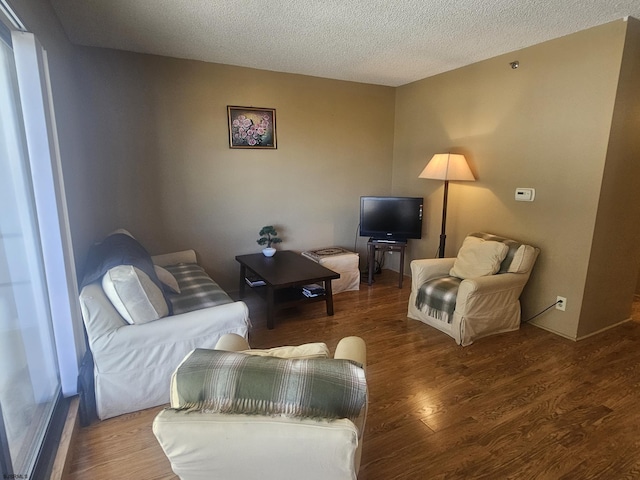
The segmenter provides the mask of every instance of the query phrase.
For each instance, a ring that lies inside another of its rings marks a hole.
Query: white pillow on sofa
[[[169,271],[162,267],[154,264],[154,270],[158,278],[165,288],[170,293],[180,294],[181,292],[179,285],[175,277]]]
[[[102,285],[104,292],[118,312],[129,324],[143,324],[168,316],[168,307],[162,292],[146,273],[131,265],[121,265],[112,268],[103,276]]]
[[[508,252],[508,246],[504,243],[495,241],[485,240],[475,237],[469,236],[465,238],[462,246],[459,251],[453,266],[450,271],[450,276],[452,276],[463,279],[492,275],[498,272],[501,264]]]

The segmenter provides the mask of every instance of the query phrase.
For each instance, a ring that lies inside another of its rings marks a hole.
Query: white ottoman
[[[302,252],[302,255],[318,263],[327,268],[340,274],[340,278],[331,282],[333,295],[344,291],[350,291],[359,290],[360,281],[359,258],[358,254],[339,247],[330,247]]]

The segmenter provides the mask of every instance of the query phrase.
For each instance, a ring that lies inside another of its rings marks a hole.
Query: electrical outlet
[[[557,309],[563,311],[567,310],[566,309],[566,306],[567,300],[565,297],[557,296],[556,310]]]

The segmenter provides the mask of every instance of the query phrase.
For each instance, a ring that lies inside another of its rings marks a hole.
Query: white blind
[[[14,474],[27,476],[35,468],[35,461],[60,391],[60,383],[44,264],[31,179],[31,170],[26,154],[26,142],[21,108],[19,103],[13,51],[6,42],[0,41],[0,154],[0,257],[0,413],[0,447],[3,453],[0,464],[4,478],[13,478]]]
[[[46,53],[32,33],[13,31],[12,38],[21,102],[23,113],[36,209],[43,253],[54,333],[63,394],[67,396],[76,394],[79,359],[83,352],[79,351],[77,346],[83,343],[75,338],[81,335],[81,317],[78,300],[77,283],[70,237],[63,181],[61,170],[50,85],[48,75],[48,65]]]

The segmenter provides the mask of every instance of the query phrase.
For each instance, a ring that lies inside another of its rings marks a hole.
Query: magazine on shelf
[[[246,282],[250,287],[262,286],[266,285],[265,281],[256,275],[254,274],[248,274],[244,277]]]
[[[312,298],[325,295],[324,294],[324,292],[322,293],[314,293],[316,294],[309,293],[303,290],[303,295],[308,298]]]
[[[324,289],[321,285],[317,284],[310,284],[308,285],[304,285],[302,288],[303,294],[308,297],[314,297],[326,294]]]

